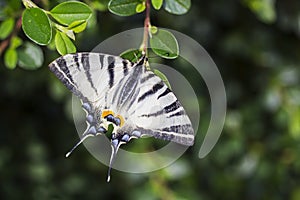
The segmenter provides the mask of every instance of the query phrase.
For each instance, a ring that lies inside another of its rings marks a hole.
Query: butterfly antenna
[[[110,160],[108,172],[107,181],[108,183],[110,180],[110,175],[112,166],[114,162],[119,148],[122,143],[117,139],[113,140],[111,143],[112,151]],[[114,142],[115,141],[117,142]]]
[[[85,136],[81,138],[79,142],[67,153],[66,154],[65,156],[66,158],[69,157],[72,152],[84,141],[87,137],[91,136],[91,134],[86,134]]]

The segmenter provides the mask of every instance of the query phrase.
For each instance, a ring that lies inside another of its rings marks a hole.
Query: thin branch
[[[21,27],[22,23],[22,17],[20,16],[16,23],[13,31],[10,35],[10,36],[0,43],[0,57],[2,54],[8,46],[9,45],[12,38],[14,36],[18,33]]]
[[[151,10],[150,4],[150,0],[146,0],[146,15],[144,23],[144,31],[142,47],[144,52],[146,53],[147,51],[148,45],[149,33],[149,29],[151,25],[150,22],[150,8]]]

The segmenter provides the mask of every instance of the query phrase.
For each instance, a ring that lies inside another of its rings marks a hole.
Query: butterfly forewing
[[[105,54],[95,53],[78,53],[76,54],[69,54],[61,57],[52,62],[49,66],[51,71],[61,80],[63,84],[77,96],[81,99],[86,99],[92,102],[98,100],[112,87],[125,77],[132,68],[132,64],[128,61],[121,58],[117,56],[113,56]]]

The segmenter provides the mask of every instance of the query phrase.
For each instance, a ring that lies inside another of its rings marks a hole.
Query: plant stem
[[[38,6],[32,2],[33,1],[27,0],[22,0],[23,5],[27,8],[35,8]]]
[[[144,30],[143,41],[141,49],[143,49],[143,51],[147,54],[148,43],[149,35],[149,29],[151,25],[150,22],[150,8],[151,10],[150,4],[150,0],[146,0],[146,6],[145,4],[146,8],[146,16],[144,22]]]

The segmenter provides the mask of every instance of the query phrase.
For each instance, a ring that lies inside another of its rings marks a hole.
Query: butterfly
[[[86,113],[86,119],[87,127],[82,135],[80,140],[66,155],[67,158],[79,144],[80,145],[87,137],[106,134],[110,125],[113,129],[110,140],[112,149],[109,166],[107,181],[109,182],[112,165],[119,149],[121,144],[126,144],[133,138],[140,138],[144,136],[149,136],[160,139],[175,142],[183,145],[192,146],[194,142],[194,131],[190,120],[183,107],[172,91],[167,86],[163,81],[150,70],[145,67],[148,60],[144,53],[137,62],[132,62],[117,56],[98,53],[74,53],[60,57],[49,64],[49,68],[64,85],[75,95],[79,98]]]

